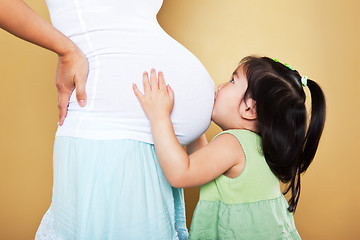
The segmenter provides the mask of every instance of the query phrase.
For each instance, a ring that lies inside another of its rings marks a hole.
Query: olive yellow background
[[[158,16],[159,22],[168,33],[191,51],[202,61],[217,85],[229,79],[232,72],[242,57],[252,54],[265,55],[276,58],[293,66],[301,73],[316,81],[322,86],[327,98],[327,121],[318,152],[313,163],[302,179],[302,189],[299,206],[295,215],[296,226],[303,239],[360,239],[360,163],[358,155],[360,147],[360,126],[359,99],[360,85],[358,75],[359,70],[360,40],[359,16],[360,2],[356,0],[333,1],[325,0],[271,0],[165,0]],[[57,62],[57,55],[26,42],[0,30],[0,194],[0,240],[22,240],[33,239],[38,226],[51,201],[52,183],[52,150],[58,115],[56,90],[54,81]],[[198,197],[198,188],[185,190],[188,224]],[[28,4],[45,19],[49,20],[48,12],[44,1],[26,0]],[[206,133],[209,140],[221,130],[213,124]]]

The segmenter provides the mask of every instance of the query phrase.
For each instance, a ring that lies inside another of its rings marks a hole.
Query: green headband
[[[286,63],[284,65],[290,69],[293,70],[295,69],[290,65]],[[275,59],[272,59],[276,62],[281,63],[279,60]]]
[[[307,76],[302,76],[301,78],[301,82],[302,86],[306,87],[307,85],[307,80],[308,80]],[[295,70],[292,66],[286,63],[284,65],[290,69],[293,70]],[[278,59],[272,59],[276,62],[281,63]]]

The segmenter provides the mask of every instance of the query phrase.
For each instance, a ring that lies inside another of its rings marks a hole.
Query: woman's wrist
[[[63,63],[73,63],[77,62],[78,63],[83,61],[86,60],[86,56],[83,53],[80,48],[75,45],[70,39],[69,41],[71,42],[67,45],[62,45],[64,46],[60,49],[59,49],[57,53],[59,57]]]
[[[54,49],[54,50],[58,55],[60,57],[73,56],[71,55],[77,54],[81,51],[75,43],[70,40],[72,39],[70,39],[64,35],[63,36],[62,40],[58,42],[59,47]]]

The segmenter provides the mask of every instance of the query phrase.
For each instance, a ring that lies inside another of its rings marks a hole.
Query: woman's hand
[[[88,72],[88,62],[86,58],[79,48],[67,37],[51,25],[34,11],[25,3],[21,0],[0,0],[0,7],[1,11],[0,18],[0,27],[12,34],[18,37],[42,47],[50,50],[58,54],[59,60],[56,77],[56,84],[58,91],[59,125],[62,125],[67,113],[67,108],[72,91],[76,86],[76,95],[80,106],[85,106],[86,102],[85,85]]]
[[[70,97],[75,87],[76,89],[76,97],[78,102],[81,107],[85,106],[87,97],[86,95],[85,88],[89,68],[87,59],[84,55],[79,48],[75,47],[76,50],[70,51],[63,55],[59,55],[59,59],[57,68],[56,79],[56,84],[58,95],[59,122],[60,127],[63,123],[67,114],[67,109],[69,102]]]
[[[155,122],[160,119],[169,118],[173,108],[174,104],[174,93],[170,86],[165,84],[163,73],[161,72],[158,73],[158,81],[155,69],[152,69],[150,75],[150,84],[148,74],[146,71],[143,75],[144,94],[141,93],[135,84],[133,84],[133,88],[134,92],[142,107],[145,113],[151,122]]]

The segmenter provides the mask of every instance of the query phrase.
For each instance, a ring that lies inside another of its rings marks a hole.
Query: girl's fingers
[[[143,81],[144,93],[146,93],[150,91],[151,91],[151,89],[149,83],[148,73],[146,72],[144,72],[143,75]]]
[[[171,85],[168,85],[166,86],[167,92],[172,102],[174,99],[174,93],[171,87],[169,86]]]
[[[158,88],[157,78],[155,69],[153,69],[155,68],[151,69],[150,77],[150,81],[151,89],[153,90],[157,90]]]
[[[160,71],[158,74],[158,81],[159,89],[162,90],[164,89],[165,91],[166,87],[163,73]]]
[[[137,86],[134,82],[133,84],[133,90],[136,96],[140,103],[141,103],[144,95],[141,93],[137,87]]]
[[[167,88],[164,77],[163,73],[160,70],[157,77],[156,70],[153,68],[150,73],[150,80],[149,82],[149,77],[147,72],[144,72],[143,77],[144,94],[141,94],[141,96],[143,96],[147,94],[150,94],[151,91],[155,91],[159,89],[162,90],[166,90]],[[135,84],[134,92],[136,88],[137,91],[138,89],[136,85]],[[138,91],[139,93],[141,92],[139,91]]]

